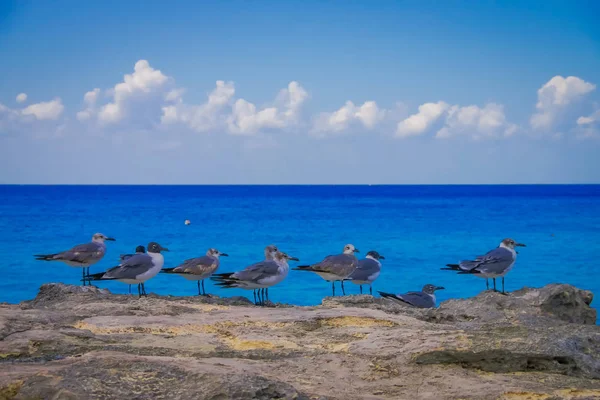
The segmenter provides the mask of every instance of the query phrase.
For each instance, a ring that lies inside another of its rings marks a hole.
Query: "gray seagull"
[[[204,280],[212,275],[218,268],[220,263],[219,258],[221,256],[228,256],[228,254],[220,252],[220,251],[214,248],[210,248],[206,253],[206,255],[199,257],[186,260],[180,265],[174,268],[167,268],[162,270],[161,273],[173,274],[177,274],[188,280],[197,281],[198,291],[198,295],[202,295],[207,296],[204,285]]]
[[[378,292],[382,297],[394,300],[411,305],[412,306],[420,308],[436,308],[436,302],[435,291],[444,289],[444,287],[436,286],[430,284],[426,284],[422,289],[422,291],[418,292],[409,292],[405,294],[394,294],[383,292]]]
[[[285,279],[289,271],[288,260],[298,261],[297,257],[292,257],[283,252],[276,250],[274,253],[270,252],[267,259],[251,265],[240,271],[232,273],[215,274],[211,279],[217,282],[217,286],[225,288],[240,288],[249,290],[253,290],[255,304],[260,305],[265,305],[265,295],[268,302],[268,288],[277,284]],[[255,293],[258,288],[258,301]],[[271,251],[276,247],[272,246]]]
[[[334,297],[335,295],[335,281],[341,281],[342,294],[345,295],[344,285],[343,281],[349,277],[354,271],[358,265],[358,260],[354,253],[360,252],[351,244],[347,244],[344,248],[342,254],[336,255],[331,255],[326,257],[320,262],[315,264],[300,266],[293,268],[294,270],[314,272],[323,278],[324,280],[332,282],[332,291]]]
[[[126,260],[136,254],[144,254],[146,251],[145,247],[142,245],[138,245],[135,250],[135,254],[121,254],[120,257],[120,261],[122,261]],[[131,284],[129,284],[129,294],[131,294]]]
[[[370,293],[372,296],[372,283],[379,277],[381,270],[381,264],[380,260],[386,258],[373,250],[367,253],[365,258],[358,261],[358,265],[357,267],[348,278],[352,283],[360,285],[360,292],[362,295],[362,284],[368,284]]]
[[[92,238],[91,242],[77,245],[70,249],[62,252],[51,254],[45,254],[35,255],[36,260],[51,261],[60,261],[72,267],[78,267],[83,268],[82,273],[82,278],[89,274],[89,267],[99,261],[104,257],[106,250],[105,241],[114,241],[116,240],[101,233],[95,233]],[[83,278],[83,285],[86,286],[86,280]]]
[[[158,274],[164,265],[164,258],[160,251],[168,251],[168,249],[155,242],[149,242],[147,249],[147,253],[133,255],[122,262],[117,266],[111,268],[104,272],[86,276],[84,279],[95,280],[116,280],[128,284],[138,284],[138,296],[147,296],[144,283]]]
[[[460,274],[473,274],[479,277],[486,278],[486,286],[489,290],[489,285],[487,278],[493,278],[493,290],[497,292],[496,285],[496,278],[502,277],[502,293],[505,294],[504,283],[504,277],[513,267],[516,260],[517,254],[515,247],[525,247],[525,244],[515,242],[513,239],[507,238],[502,240],[499,246],[482,256],[478,256],[473,260],[466,260],[462,261],[458,264],[447,264],[446,268],[440,268],[443,270],[451,270],[456,271]]]

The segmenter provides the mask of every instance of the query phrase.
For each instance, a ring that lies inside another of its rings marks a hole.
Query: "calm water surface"
[[[0,186],[0,302],[16,302],[33,298],[41,284],[52,281],[79,284],[80,270],[58,263],[35,262],[33,254],[65,250],[73,244],[87,242],[95,231],[117,237],[117,242],[108,243],[108,255],[91,269],[93,273],[117,265],[119,254],[133,251],[136,245],[156,241],[172,250],[166,256],[166,266],[175,266],[184,259],[204,254],[207,248],[215,247],[231,256],[222,260],[220,272],[234,271],[261,259],[264,246],[273,243],[305,263],[319,261],[323,256],[340,252],[344,244],[353,243],[364,254],[373,248],[385,256],[382,274],[373,289],[400,292],[418,289],[427,282],[447,287],[437,295],[439,300],[475,295],[486,286],[483,279],[438,270],[447,263],[482,254],[508,236],[529,246],[520,250],[516,266],[506,278],[507,290],[558,282],[570,283],[600,295],[600,268],[597,257],[600,244],[600,185],[519,185],[515,186]],[[330,284],[311,274],[291,270],[288,279],[270,291],[271,300],[304,305],[319,304],[323,296],[330,295]],[[161,294],[190,295],[197,293],[195,283],[176,276],[161,275],[147,282],[147,291]],[[206,291],[223,296],[253,294],[242,290],[217,289],[207,280]],[[117,282],[99,283],[114,292],[125,293],[128,286]],[[348,283],[347,291],[358,294],[358,286]],[[190,218],[191,226],[183,225]]]

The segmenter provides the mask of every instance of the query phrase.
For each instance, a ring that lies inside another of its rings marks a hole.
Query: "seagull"
[[[144,254],[145,252],[146,251],[144,246],[142,245],[138,245],[135,250],[135,254],[121,254],[120,257],[120,261],[122,261],[126,260],[136,254]],[[129,284],[129,294],[131,294],[131,284]]]
[[[160,251],[168,251],[168,249],[155,242],[150,242],[147,248],[148,252],[144,254],[135,254],[123,261],[119,265],[109,269],[105,272],[95,274],[86,276],[84,279],[95,280],[117,280],[124,283],[131,284],[138,284],[138,293],[139,297],[147,295],[145,289],[144,282],[157,275],[164,265],[164,258]]]
[[[74,247],[69,250],[53,254],[35,255],[36,260],[51,261],[61,261],[72,267],[79,267],[83,268],[82,275],[84,277],[89,274],[89,267],[102,259],[106,251],[105,241],[114,241],[116,240],[101,233],[95,233],[92,238],[91,242],[74,246]],[[83,279],[83,286],[87,285],[85,279]]]
[[[431,284],[426,284],[420,292],[409,292],[405,294],[399,294],[397,295],[384,292],[378,292],[383,298],[387,298],[399,301],[410,305],[415,307],[422,308],[435,308],[436,302],[435,291],[444,289],[444,287],[439,286],[435,286]]]
[[[198,291],[198,295],[202,295],[207,296],[204,286],[204,280],[212,275],[219,268],[219,256],[228,256],[228,254],[220,252],[220,251],[214,248],[210,248],[206,253],[206,255],[199,257],[186,260],[180,265],[174,268],[167,268],[162,270],[161,272],[171,274],[178,274],[188,280],[197,281]],[[202,293],[200,289],[200,282],[202,282]]]
[[[381,263],[379,260],[386,258],[373,250],[367,253],[365,258],[358,261],[358,266],[347,279],[360,286],[360,292],[362,295],[362,285],[367,284],[370,286],[369,291],[372,296],[372,283],[377,279],[380,274],[381,268]]]
[[[336,255],[331,255],[324,258],[321,262],[311,265],[297,266],[294,270],[315,272],[325,280],[332,282],[332,288],[333,296],[335,296],[335,281],[341,281],[343,296],[345,293],[343,281],[351,275],[358,265],[358,260],[354,253],[360,252],[351,244],[347,244],[344,248],[342,254]]]
[[[504,285],[504,277],[513,267],[516,260],[517,253],[514,247],[526,247],[525,244],[515,242],[513,239],[507,238],[502,240],[499,246],[482,256],[475,257],[475,260],[468,260],[462,261],[458,264],[447,264],[447,268],[440,268],[443,270],[449,270],[458,271],[459,274],[472,274],[486,279],[486,285],[489,290],[489,285],[486,278],[493,278],[493,290],[497,293],[496,284],[496,277],[502,277],[502,294],[505,294]]]
[[[258,289],[258,303],[256,300],[256,294],[254,299],[256,305],[264,305],[265,295],[268,302],[268,288],[277,284],[284,280],[289,271],[288,260],[300,261],[296,257],[292,257],[285,253],[277,250],[274,254],[271,253],[272,258],[250,265],[240,272],[216,274],[211,279],[218,282],[217,286],[228,288],[240,288],[250,290],[254,290]],[[262,299],[261,296],[261,289],[262,291]]]

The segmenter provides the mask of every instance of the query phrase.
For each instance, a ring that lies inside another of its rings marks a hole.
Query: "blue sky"
[[[308,1],[131,2],[101,1],[3,1],[0,10],[0,183],[223,183],[600,183],[600,28],[597,23],[600,7],[595,1],[558,2]]]

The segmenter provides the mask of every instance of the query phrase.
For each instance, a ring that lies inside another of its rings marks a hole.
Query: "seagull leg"
[[[268,294],[268,288],[265,289],[266,297],[266,301],[268,302],[269,301]]]
[[[202,282],[202,287],[203,295],[206,296],[207,296],[207,294],[205,290],[204,281],[203,279]]]
[[[370,295],[372,295],[372,286],[371,284],[369,289]]]
[[[505,292],[504,281],[504,277],[502,277],[502,294],[506,294]]]
[[[496,278],[492,278],[493,280],[493,288],[494,292],[497,292],[496,285]]]
[[[253,290],[254,304],[257,305],[256,290],[256,289]]]
[[[198,293],[199,297],[201,294],[200,285],[200,281],[197,281],[197,285]]]
[[[359,285],[360,289],[360,294],[362,294],[362,285]]]
[[[490,279],[486,278],[486,290],[489,290],[489,280]]]
[[[335,297],[335,281],[332,281],[332,296]]]
[[[142,292],[143,296],[147,297],[147,294],[145,288],[145,283],[141,283],[142,288]]]
[[[344,282],[345,281],[341,280],[341,285],[343,296],[345,296]]]
[[[141,292],[141,285],[142,284],[138,283],[138,296],[140,299],[142,295]]]
[[[82,270],[82,283],[83,281],[82,285],[85,286],[86,286],[86,276],[85,272],[86,270],[85,266]]]

